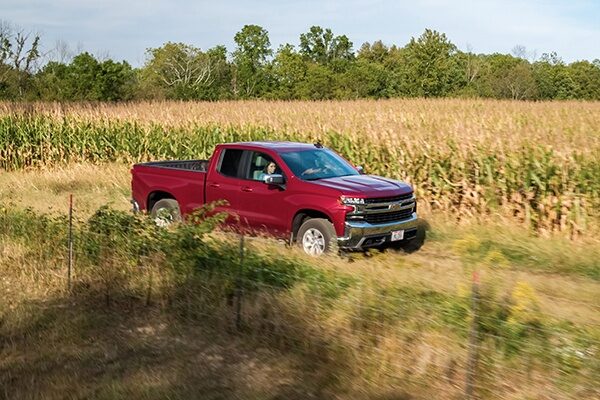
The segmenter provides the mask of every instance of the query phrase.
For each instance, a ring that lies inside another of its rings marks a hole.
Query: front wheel
[[[304,250],[304,252],[312,256],[319,256],[323,254],[332,252],[336,245],[335,240],[336,242],[337,237],[332,223],[326,219],[320,218],[313,218],[305,221],[301,226],[298,232],[297,241],[298,245]]]
[[[162,199],[156,202],[152,208],[151,215],[155,222],[157,226],[161,227],[165,227],[182,220],[181,214],[178,202],[173,199]]]

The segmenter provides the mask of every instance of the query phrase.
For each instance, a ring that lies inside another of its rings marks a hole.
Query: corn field
[[[575,237],[597,225],[600,207],[600,103],[580,102],[541,103],[473,100],[413,100],[330,102],[267,102],[263,101],[196,103],[165,102],[161,103],[103,104],[0,104],[0,168],[7,170],[44,167],[76,162],[121,162],[126,164],[153,159],[208,158],[217,143],[253,140],[287,140],[307,142],[321,141],[370,173],[401,179],[413,184],[420,199],[422,209],[450,212],[458,218],[500,216],[514,219],[540,233],[559,232]]]

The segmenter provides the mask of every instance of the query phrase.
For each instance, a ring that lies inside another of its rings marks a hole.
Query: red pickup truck
[[[357,250],[386,245],[395,245],[418,248],[422,242],[418,226],[415,197],[411,186],[405,183],[377,176],[363,174],[361,167],[355,167],[335,152],[318,144],[308,144],[289,142],[245,142],[218,145],[209,160],[163,161],[135,164],[132,169],[132,203],[135,211],[146,210],[161,224],[176,221],[207,203],[224,200],[216,210],[230,214],[227,222],[253,230],[260,231],[298,243],[309,255],[320,255],[337,247],[344,250]]]

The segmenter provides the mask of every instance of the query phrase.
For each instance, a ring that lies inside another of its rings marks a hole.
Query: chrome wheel
[[[174,222],[174,218],[170,209],[166,208],[161,208],[156,211],[156,215],[154,219],[155,223],[158,227],[166,227],[170,225]]]
[[[303,248],[306,253],[310,255],[317,256],[323,254],[325,250],[325,238],[322,232],[313,228],[309,228],[304,234],[302,238],[302,242]]]
[[[152,207],[151,216],[157,226],[162,227],[167,227],[171,225],[182,221],[182,218],[178,202],[174,199],[161,199],[155,203]]]

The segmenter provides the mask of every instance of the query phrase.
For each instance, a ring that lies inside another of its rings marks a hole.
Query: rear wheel
[[[173,199],[162,199],[156,202],[152,208],[151,216],[154,220],[157,226],[165,227],[182,220],[181,214],[178,202]]]
[[[297,241],[298,245],[308,254],[314,256],[319,256],[323,254],[332,252],[336,246],[336,234],[332,223],[326,219],[320,218],[314,218],[310,219],[307,219],[301,226],[298,232]]]

